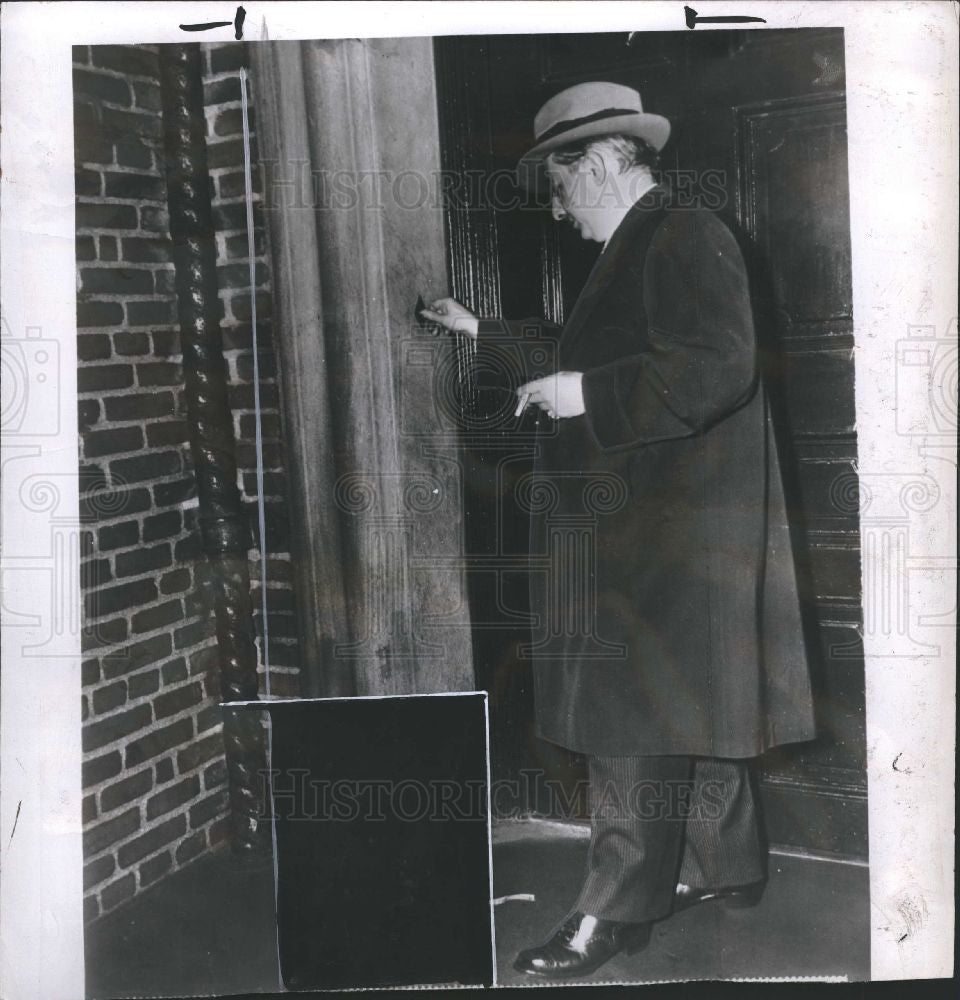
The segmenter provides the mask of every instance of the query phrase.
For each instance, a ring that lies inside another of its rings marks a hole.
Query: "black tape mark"
[[[245,19],[246,13],[243,7],[239,6],[237,9],[234,21],[222,21],[206,22],[191,24],[179,24],[181,30],[189,32],[195,32],[211,30],[215,28],[230,26],[232,22],[235,28],[235,36],[236,40],[243,40],[242,27]]]
[[[8,847],[12,840],[16,830],[19,817],[22,805],[22,800],[19,800],[17,808],[14,823],[8,843]]]
[[[724,24],[747,23],[753,22],[766,23],[766,20],[760,17],[752,16],[725,15],[717,16],[701,16],[692,8],[685,6],[684,11],[686,24],[689,29],[694,29],[697,24]]]

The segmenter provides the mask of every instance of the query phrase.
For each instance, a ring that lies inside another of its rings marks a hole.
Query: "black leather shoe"
[[[547,978],[564,978],[588,975],[621,951],[632,954],[640,950],[650,941],[651,923],[627,923],[598,919],[591,932],[571,947],[578,934],[584,915],[578,912],[571,915],[548,941],[539,947],[521,951],[514,964],[514,969],[527,974]]]
[[[727,908],[743,909],[755,906],[761,901],[766,882],[761,880],[747,885],[725,887],[713,889],[698,889],[683,885],[678,885],[675,892],[673,912],[679,912],[701,903],[716,900],[722,900]]]

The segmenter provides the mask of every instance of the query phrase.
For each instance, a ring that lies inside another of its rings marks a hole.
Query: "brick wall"
[[[222,842],[225,835],[226,777],[219,712],[216,646],[204,564],[200,555],[195,484],[189,451],[164,185],[157,47],[75,47],[74,52],[78,293],[77,310],[83,590],[83,799],[86,918],[95,919]],[[255,539],[256,504],[251,333],[237,70],[246,53],[243,44],[204,47],[209,152],[215,204],[224,340],[238,445],[239,479]],[[256,275],[266,473],[271,688],[274,695],[298,694],[296,621],[289,562],[288,527],[278,397],[269,328],[270,276],[262,224],[258,219]],[[259,562],[251,551],[251,577],[259,587]]]

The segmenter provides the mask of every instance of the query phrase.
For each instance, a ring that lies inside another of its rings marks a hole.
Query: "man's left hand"
[[[582,388],[582,372],[559,372],[552,375],[526,383],[517,389],[518,396],[529,395],[528,403],[538,405],[553,419],[579,416],[585,412]]]

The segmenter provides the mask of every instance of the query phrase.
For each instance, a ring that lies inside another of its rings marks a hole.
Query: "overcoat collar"
[[[603,293],[617,274],[636,235],[650,219],[652,215],[670,203],[671,192],[667,184],[658,184],[646,192],[638,201],[634,203],[610,238],[594,265],[564,327],[561,339],[563,346],[568,349],[599,302]]]

